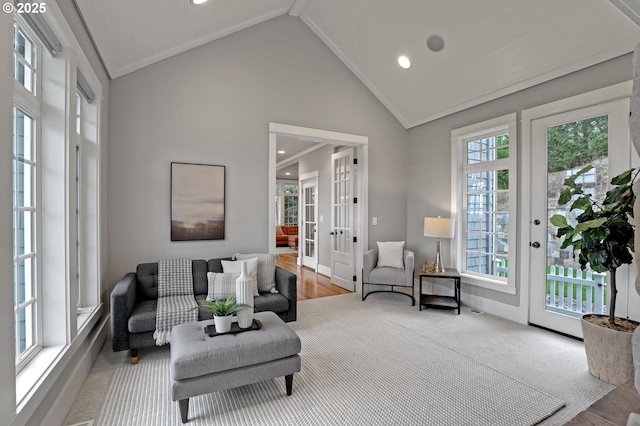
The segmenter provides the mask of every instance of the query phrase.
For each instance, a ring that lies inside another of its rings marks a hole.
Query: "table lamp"
[[[435,263],[435,272],[445,272],[443,265],[441,254],[441,238],[453,238],[454,234],[454,220],[450,218],[441,218],[439,215],[437,218],[425,217],[424,220],[424,236],[437,238],[437,249]],[[426,262],[422,269],[426,269],[427,262]]]

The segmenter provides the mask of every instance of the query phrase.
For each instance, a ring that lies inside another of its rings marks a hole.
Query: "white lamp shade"
[[[424,217],[424,237],[447,238],[453,238],[454,234],[454,220],[450,218],[436,218]]]

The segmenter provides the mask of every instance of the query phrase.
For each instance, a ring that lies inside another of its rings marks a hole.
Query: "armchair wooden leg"
[[[138,363],[138,350],[137,348],[133,349],[134,348],[130,349],[130,355],[131,359],[130,361],[132,365],[134,365]]]

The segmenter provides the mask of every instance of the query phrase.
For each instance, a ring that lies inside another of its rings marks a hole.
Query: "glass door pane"
[[[575,183],[581,183],[587,192],[598,202],[604,200],[609,180],[608,137],[609,116],[604,115],[553,126],[547,128],[547,261],[546,272],[547,276],[545,310],[579,318],[585,313],[604,313],[606,297],[606,274],[598,274],[588,270],[582,271],[578,262],[573,256],[573,247],[561,249],[563,239],[556,237],[557,228],[550,224],[549,218],[555,214],[560,214],[566,217],[568,222],[575,226],[577,216],[581,214],[581,210],[569,211],[571,203],[559,206],[558,198],[564,187],[564,180],[589,164],[595,167],[577,179]]]

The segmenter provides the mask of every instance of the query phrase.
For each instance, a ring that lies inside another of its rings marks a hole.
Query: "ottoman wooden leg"
[[[292,393],[292,389],[293,379],[294,375],[292,374],[285,376],[286,388],[286,392],[289,397]]]
[[[189,398],[187,398],[178,401],[181,418],[182,423],[186,423],[188,419]]]

